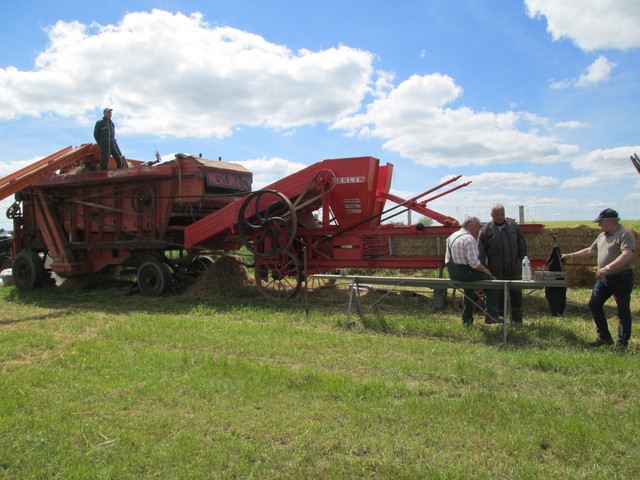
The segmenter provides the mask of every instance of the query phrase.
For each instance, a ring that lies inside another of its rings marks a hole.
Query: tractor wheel
[[[214,265],[215,261],[212,257],[208,256],[198,256],[186,267],[186,271],[192,274],[201,275],[212,266]]]
[[[168,291],[171,283],[171,273],[166,265],[158,261],[149,261],[140,266],[137,277],[138,286],[142,294],[150,296],[158,296]]]
[[[255,279],[258,289],[262,295],[271,298],[291,298],[295,296],[300,289],[302,278],[302,270],[298,259],[291,251],[286,251],[271,257],[256,257],[255,268]]]
[[[47,279],[47,275],[44,266],[44,262],[36,252],[28,251],[22,251],[15,256],[12,268],[12,273],[15,285],[22,290],[28,290],[40,287],[44,284]]]

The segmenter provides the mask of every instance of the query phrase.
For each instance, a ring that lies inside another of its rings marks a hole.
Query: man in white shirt
[[[482,225],[477,217],[469,216],[463,221],[461,229],[450,236],[446,243],[447,247],[445,256],[445,260],[449,273],[449,277],[453,280],[465,282],[469,282],[492,279],[494,278],[490,271],[480,262],[477,241],[477,237]],[[470,326],[473,322],[473,311],[475,296],[474,289],[464,289],[464,293],[462,313],[462,323]],[[495,290],[488,289],[485,293],[486,304],[488,315],[484,323],[501,323],[497,315],[497,298]]]

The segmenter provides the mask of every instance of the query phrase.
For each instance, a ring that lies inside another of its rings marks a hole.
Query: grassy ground
[[[640,474],[640,350],[635,337],[625,353],[612,348],[590,349],[585,344],[594,338],[594,329],[586,308],[588,290],[570,291],[572,305],[561,319],[547,316],[544,300],[527,297],[525,325],[511,330],[507,347],[502,344],[502,328],[478,322],[471,328],[462,328],[457,311],[434,312],[428,297],[387,295],[382,302],[383,322],[370,313],[351,328],[344,325],[347,299],[344,287],[309,292],[309,316],[302,299],[279,303],[260,298],[252,291],[209,301],[197,301],[174,295],[152,300],[135,295],[124,296],[116,286],[102,289],[19,292],[14,287],[0,289],[0,477],[8,479],[75,478],[291,478],[638,478]],[[640,306],[637,292],[632,303],[636,317]]]

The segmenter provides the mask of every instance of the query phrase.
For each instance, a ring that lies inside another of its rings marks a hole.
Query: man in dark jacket
[[[115,159],[117,168],[122,168],[124,156],[122,154],[117,144],[115,137],[115,126],[111,119],[113,110],[110,108],[105,108],[103,111],[103,118],[97,121],[94,128],[94,137],[100,148],[101,156],[100,170],[108,170],[108,161],[111,155]]]
[[[492,221],[484,225],[480,232],[478,237],[479,259],[492,273],[498,280],[521,280],[521,263],[526,253],[526,244],[520,228],[515,221],[505,218],[504,205],[495,204],[491,212]],[[523,323],[522,290],[510,290],[512,319],[513,323]],[[499,305],[503,305],[503,300],[499,300]]]

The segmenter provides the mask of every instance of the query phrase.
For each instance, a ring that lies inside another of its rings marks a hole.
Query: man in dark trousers
[[[470,282],[493,279],[493,275],[480,261],[478,257],[478,247],[476,239],[482,225],[477,217],[469,216],[464,221],[460,230],[452,234],[446,241],[445,261],[447,266],[450,278],[457,281]],[[475,289],[464,289],[464,295],[462,305],[462,321],[464,325],[473,325],[473,310],[475,298]],[[502,319],[497,317],[496,290],[488,289],[485,293],[486,299],[487,315],[484,322],[490,324],[501,323]]]
[[[590,308],[597,331],[598,337],[589,345],[594,346],[613,345],[613,338],[610,332],[604,309],[604,305],[608,299],[614,296],[617,306],[619,322],[617,346],[625,349],[631,337],[632,319],[630,306],[631,296],[634,284],[634,256],[636,248],[636,240],[634,235],[620,224],[617,211],[607,208],[601,212],[594,221],[599,224],[601,232],[590,247],[561,256],[563,261],[597,255],[598,270],[595,275],[596,280],[589,303]]]
[[[100,148],[101,156],[100,170],[108,170],[108,160],[112,155],[115,159],[117,168],[123,168],[124,158],[117,144],[115,137],[115,126],[111,119],[113,110],[110,108],[105,108],[103,111],[103,118],[97,121],[94,128],[94,137]]]
[[[515,221],[505,218],[505,210],[503,205],[495,204],[491,212],[492,221],[483,226],[478,236],[479,259],[492,273],[498,280],[520,280],[522,269],[521,263],[526,253],[526,244],[520,228]],[[522,290],[510,290],[511,310],[513,323],[523,323]],[[498,305],[503,305],[503,300],[498,300]]]

